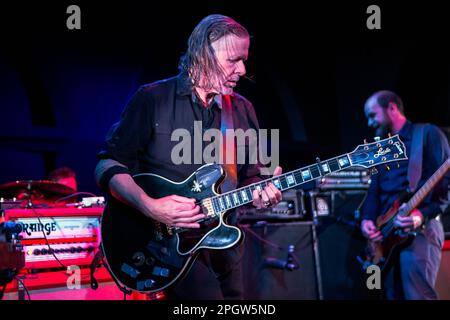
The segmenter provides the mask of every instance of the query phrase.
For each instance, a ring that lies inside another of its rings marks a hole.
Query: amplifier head
[[[303,220],[307,219],[307,212],[305,208],[304,197],[304,191],[300,189],[293,189],[283,192],[283,199],[275,206],[267,208],[259,209],[252,207],[242,207],[237,210],[238,219],[240,223],[244,223],[247,221],[263,220],[272,221],[283,220],[281,221],[290,220]]]
[[[19,228],[19,238],[23,248],[23,253],[25,256],[25,269],[55,268],[66,267],[72,265],[89,265],[99,247],[100,241],[100,221],[103,210],[103,207],[87,208],[73,208],[54,208],[38,209],[30,208],[5,210],[5,218],[10,221],[14,222]]]

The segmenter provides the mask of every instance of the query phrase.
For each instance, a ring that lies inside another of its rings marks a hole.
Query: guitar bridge
[[[155,226],[154,234],[155,238],[157,241],[161,241],[163,239],[163,235],[161,223],[155,221],[154,228]]]
[[[216,215],[216,214],[213,207],[212,202],[210,198],[206,198],[208,199],[205,199],[200,202],[200,206],[202,210],[202,212],[206,214],[206,216],[204,220],[206,220],[209,218],[215,217]]]

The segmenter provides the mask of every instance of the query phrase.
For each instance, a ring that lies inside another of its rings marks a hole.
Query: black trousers
[[[387,272],[383,282],[385,294],[386,298],[392,300],[432,300],[439,299],[434,287],[440,265],[441,257],[441,252],[444,240],[444,235],[442,223],[436,219],[432,219],[427,224],[424,230],[421,230],[410,245],[402,250],[395,263]]]
[[[191,268],[182,280],[177,284],[165,292],[165,296],[170,300],[243,300],[241,269],[241,263],[243,251],[242,241],[240,244],[230,249],[220,250],[202,250]]]

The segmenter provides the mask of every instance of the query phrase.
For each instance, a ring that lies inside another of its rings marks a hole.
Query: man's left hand
[[[273,206],[280,202],[282,198],[282,194],[280,190],[275,187],[272,183],[269,183],[264,189],[258,192],[258,190],[254,190],[253,195],[253,205],[259,209],[268,207]],[[274,171],[274,176],[279,176],[282,172],[282,168],[278,165]]]
[[[409,216],[402,217],[399,215],[395,218],[394,225],[397,227],[402,228],[407,232],[414,230],[421,226],[424,220],[422,213],[417,209],[413,209]]]

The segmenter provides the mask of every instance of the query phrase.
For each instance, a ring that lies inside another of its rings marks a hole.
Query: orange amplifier
[[[84,208],[69,207],[35,208],[6,209],[4,212],[5,220],[13,221],[19,225],[21,230],[19,237],[24,248],[25,260],[25,269],[60,268],[75,265],[79,266],[90,265],[95,255],[99,248],[100,240],[100,221],[104,206]]]

